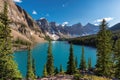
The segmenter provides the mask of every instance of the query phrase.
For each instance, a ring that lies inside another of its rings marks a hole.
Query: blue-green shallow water
[[[62,64],[65,71],[66,69],[67,63],[69,55],[69,49],[70,45],[66,42],[54,41],[52,43],[52,50],[54,58],[54,65],[58,67],[59,69],[60,64]],[[33,48],[32,53],[33,57],[35,60],[36,68],[36,72],[37,76],[42,76],[43,67],[46,62],[47,52],[48,47],[48,43],[42,43],[37,45]],[[27,59],[27,51],[17,51],[19,52],[15,52],[14,57],[22,74],[24,76],[26,75]],[[85,58],[88,62],[88,58],[91,58],[92,60],[92,66],[94,67],[96,63],[96,49],[91,47],[84,47],[85,49]],[[74,53],[75,57],[76,55],[78,59],[78,63],[80,63],[81,50],[82,46],[77,45],[73,45]]]

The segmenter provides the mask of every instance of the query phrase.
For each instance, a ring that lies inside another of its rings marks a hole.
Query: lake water
[[[58,67],[58,69],[61,63],[62,65],[64,70],[66,70],[67,63],[69,55],[69,49],[70,45],[66,42],[62,41],[53,41],[52,44],[52,50],[54,58],[54,63],[55,67]],[[44,65],[46,62],[47,55],[48,43],[43,43],[36,45],[32,50],[32,55],[35,60],[36,68],[36,72],[37,76],[42,76],[43,69]],[[24,77],[25,77],[26,73],[27,63],[27,51],[17,51],[16,53],[15,51],[14,58],[15,60],[18,64],[19,69]],[[84,47],[85,51],[85,58],[87,62],[89,57],[90,58],[92,59],[92,66],[94,67],[96,63],[96,49],[91,47]],[[81,50],[82,46],[77,45],[73,45],[74,53],[75,58],[77,55],[78,63],[80,63]]]

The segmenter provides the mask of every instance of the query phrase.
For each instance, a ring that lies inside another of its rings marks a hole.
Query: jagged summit
[[[61,24],[57,25],[57,23],[55,22],[48,22],[47,19],[43,18],[39,20],[37,20],[38,25],[39,25],[43,33],[47,34],[45,35],[49,34],[49,37],[51,37],[51,35],[56,35],[58,40],[60,38],[65,38],[76,37],[86,35],[96,34],[99,30],[99,27],[94,25],[90,23],[89,23],[84,26],[80,23],[74,24],[71,26],[64,25],[64,26]]]

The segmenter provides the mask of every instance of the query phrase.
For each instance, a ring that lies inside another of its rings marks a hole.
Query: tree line
[[[83,45],[93,47],[95,47],[96,49],[97,45],[97,35],[96,34],[92,34],[92,35],[83,36],[75,38],[72,38],[67,41],[70,43],[72,43],[76,45]],[[115,30],[117,31],[112,31],[112,40],[114,41],[114,45],[115,43],[120,37],[120,30]],[[108,28],[107,27],[107,29],[108,29]]]

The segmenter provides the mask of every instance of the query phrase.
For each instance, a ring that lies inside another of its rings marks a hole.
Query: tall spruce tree
[[[100,31],[98,32],[97,39],[97,59],[96,70],[96,74],[101,76],[105,76],[109,77],[111,74],[111,67],[112,63],[111,59],[112,55],[111,56],[112,50],[112,35],[110,31],[106,29],[108,27],[106,22],[104,19],[101,23],[100,27]]]
[[[55,75],[59,73],[59,71],[57,67],[56,67],[54,72],[55,74]]]
[[[32,60],[32,65],[34,76],[36,76],[36,72],[35,61],[33,57]]]
[[[16,63],[13,59],[12,43],[11,38],[12,38],[11,35],[11,31],[9,25],[10,20],[8,18],[8,6],[7,2],[4,2],[4,9],[2,13],[0,13],[0,80],[4,80],[13,79],[22,78],[20,71],[19,72],[18,67]]]
[[[78,67],[78,60],[76,55],[75,62],[76,70]]]
[[[46,62],[47,71],[48,75],[51,75],[49,76],[54,75],[54,64],[52,52],[52,45],[50,40],[49,43],[48,49],[47,60],[47,64]]]
[[[43,77],[47,77],[48,75],[46,65],[45,63],[43,73]]]
[[[119,79],[120,79],[120,39],[118,39],[115,44],[114,53],[116,66],[115,71],[115,77]]]
[[[92,67],[91,58],[89,58],[88,61],[88,69],[89,71]]]
[[[32,80],[30,79],[34,80],[35,78],[35,77],[32,65],[32,56],[30,47],[28,47],[28,53],[27,58],[28,56],[27,61],[27,72],[26,76],[27,80]]]
[[[73,51],[73,47],[71,43],[70,48],[70,50],[69,59],[67,63],[67,73],[70,74],[74,74],[76,69],[75,64],[74,55]]]
[[[81,56],[80,65],[79,66],[80,70],[84,70],[82,71],[86,70],[86,63],[84,53],[84,46],[82,46],[82,52]]]

